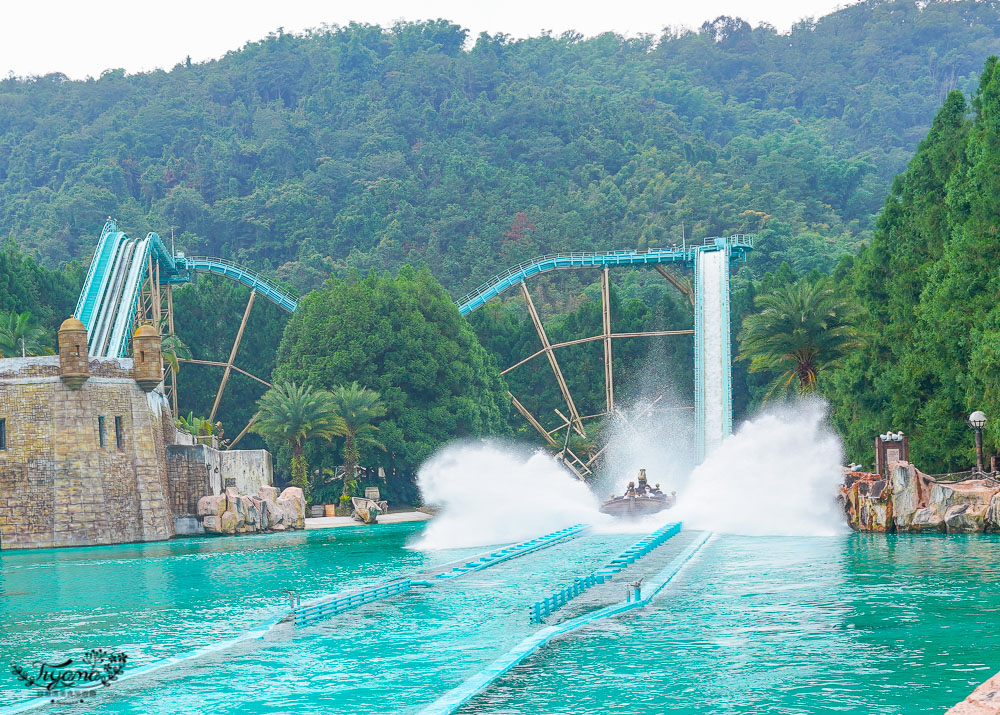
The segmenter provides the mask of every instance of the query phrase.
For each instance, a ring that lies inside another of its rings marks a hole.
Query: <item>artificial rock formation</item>
[[[226,535],[272,531],[280,531],[304,528],[306,503],[302,490],[297,487],[288,487],[279,494],[278,489],[270,486],[261,486],[256,497],[240,494],[236,488],[228,487],[223,494],[202,497],[198,503],[198,514],[203,520],[205,532]]]
[[[946,715],[1000,715],[1000,672],[982,684],[964,700],[947,711]]]
[[[876,474],[852,472],[847,474],[841,489],[841,500],[851,527],[860,531],[944,531],[950,533],[971,533],[987,531],[1000,531],[1000,486],[992,479],[975,479],[952,483],[940,482],[924,474],[907,462],[894,462],[889,465],[889,478]]]

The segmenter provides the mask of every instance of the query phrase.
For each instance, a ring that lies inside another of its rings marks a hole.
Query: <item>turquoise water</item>
[[[1000,667],[1000,538],[854,535],[825,538],[715,537],[650,609],[562,638],[523,664],[464,712],[517,713],[608,712],[940,713]],[[534,599],[601,565],[640,536],[591,534],[446,584],[370,605],[305,629],[277,628],[268,638],[112,687],[86,709],[59,707],[59,712],[228,713],[413,712],[453,688],[537,628],[528,624],[527,607]],[[480,549],[425,554],[406,548],[423,526],[406,524],[230,539],[194,539],[155,544],[0,554],[0,648],[7,659],[20,662],[75,654],[88,647],[118,648],[129,654],[130,668],[238,635],[283,610],[285,587],[298,588],[304,597],[348,589],[468,555]],[[0,705],[23,699],[24,692],[11,677],[0,683]]]

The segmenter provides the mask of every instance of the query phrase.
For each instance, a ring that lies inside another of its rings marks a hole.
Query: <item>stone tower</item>
[[[88,338],[86,329],[80,320],[71,316],[62,323],[58,331],[58,344],[60,368],[60,378],[73,389],[79,389],[89,377],[89,370],[87,340]]]
[[[143,324],[135,332],[133,338],[133,373],[135,381],[147,392],[151,391],[163,380],[161,349],[162,351],[161,337],[159,333],[152,325]]]

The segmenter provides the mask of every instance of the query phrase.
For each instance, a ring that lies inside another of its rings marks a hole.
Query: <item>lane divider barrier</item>
[[[536,631],[484,669],[421,710],[418,715],[453,715],[504,675],[555,638],[594,623],[649,604],[697,553],[712,536],[710,531],[701,534],[650,581],[642,597],[618,603]]]
[[[574,583],[534,603],[529,610],[529,619],[531,623],[542,623],[543,619],[590,588],[611,579],[613,575],[625,569],[680,532],[681,523],[669,523],[647,535],[610,561],[608,565],[597,571],[584,577],[575,579]]]

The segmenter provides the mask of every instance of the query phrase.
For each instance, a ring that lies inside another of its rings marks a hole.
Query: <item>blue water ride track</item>
[[[299,298],[296,294],[257,272],[226,259],[202,256],[186,257],[182,254],[172,255],[157,234],[152,232],[142,239],[131,238],[119,229],[115,220],[109,218],[102,232],[74,313],[88,331],[89,354],[96,357],[123,357],[127,355],[139,297],[151,265],[155,263],[160,285],[182,284],[191,281],[191,273],[206,273],[223,277],[251,288],[290,314],[297,310]],[[728,248],[732,263],[745,262],[754,244],[753,236],[735,235],[727,238],[711,238],[699,243],[685,243],[667,248],[602,252],[578,252],[547,254],[518,264],[495,276],[456,302],[462,315],[467,315],[528,278],[555,270],[678,263],[691,267],[700,251]]]
[[[456,302],[462,315],[467,315],[481,307],[493,298],[533,276],[556,270],[679,263],[689,267],[693,266],[697,252],[707,250],[717,250],[729,244],[732,262],[745,262],[749,251],[754,247],[754,237],[747,235],[735,235],[727,238],[710,238],[699,244],[689,243],[664,249],[656,248],[643,251],[629,250],[606,252],[578,252],[547,254],[518,264],[495,276]]]
[[[130,339],[143,284],[146,280],[151,266],[155,264],[160,285],[182,284],[191,281],[191,273],[207,273],[221,276],[249,287],[288,312],[295,312],[299,298],[295,294],[256,272],[222,258],[173,256],[167,249],[158,235],[152,232],[141,238],[133,238],[119,230],[116,221],[109,219],[103,229],[74,313],[88,331],[88,353],[94,357],[125,357],[128,353]]]

